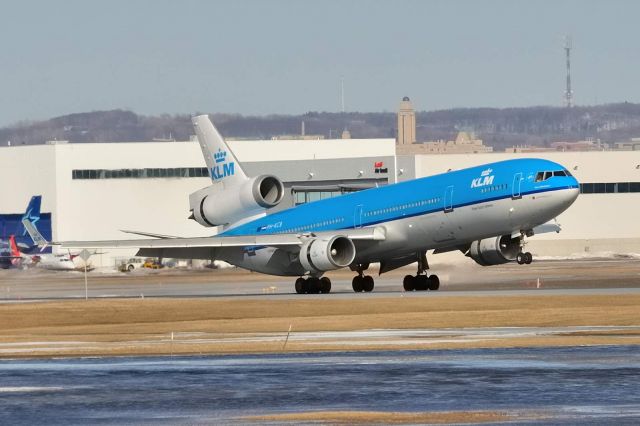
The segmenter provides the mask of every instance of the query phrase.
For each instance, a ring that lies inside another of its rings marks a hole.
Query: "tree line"
[[[640,136],[640,104],[624,103],[566,108],[557,107],[489,108],[463,108],[416,112],[417,141],[452,139],[459,130],[472,131],[488,145],[498,149],[514,145],[544,146],[556,141],[583,140],[587,138],[599,139],[603,142],[614,142]],[[188,140],[193,133],[190,116],[185,114],[147,116],[120,109],[107,111],[97,111],[65,115],[42,121],[26,121],[0,129],[0,145],[40,144],[50,140],[67,140],[71,142],[130,142],[160,140]],[[301,115],[284,115],[246,116],[238,114],[212,114],[216,125],[224,136],[237,138],[266,139],[281,135],[300,135],[303,120],[306,133],[338,138],[344,129],[349,130],[353,138],[395,138],[397,130],[396,114],[391,112],[377,112],[363,113],[309,112]]]

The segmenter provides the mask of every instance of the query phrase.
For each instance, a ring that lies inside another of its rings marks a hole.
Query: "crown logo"
[[[215,154],[214,152],[214,157],[215,163],[222,163],[226,160],[227,152],[220,149],[218,149],[218,150]]]
[[[490,175],[493,170],[490,168],[488,169],[487,169],[483,171],[482,170],[481,176],[486,176]]]

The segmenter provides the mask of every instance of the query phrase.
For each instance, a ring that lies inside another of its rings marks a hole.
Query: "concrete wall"
[[[32,195],[43,194],[42,211],[53,212],[56,208],[56,174],[55,151],[53,146],[41,145],[38,146],[0,147],[0,213],[20,213],[24,211]]]

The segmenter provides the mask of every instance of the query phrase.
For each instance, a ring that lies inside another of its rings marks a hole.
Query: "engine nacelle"
[[[520,250],[519,238],[513,238],[509,235],[489,238],[472,242],[469,251],[468,256],[472,258],[475,262],[483,266],[487,266],[503,264],[515,260],[517,255]]]
[[[300,250],[299,257],[299,261],[305,270],[311,272],[322,272],[337,269],[348,266],[352,263],[355,257],[356,251],[354,244],[350,239],[344,236],[334,236],[327,238],[316,238],[305,241]]]
[[[261,213],[266,209],[274,207],[280,203],[284,194],[284,185],[277,177],[270,175],[262,175],[250,179],[238,186],[222,189],[218,186],[214,185],[202,189],[190,195],[190,205],[192,212],[192,218],[202,225],[208,227],[230,224],[242,219]]]

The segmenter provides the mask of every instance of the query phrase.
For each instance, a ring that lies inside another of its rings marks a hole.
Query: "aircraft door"
[[[354,228],[361,228],[362,226],[363,205],[358,205],[355,207],[354,216]]]
[[[514,175],[512,189],[512,199],[520,199],[522,198],[521,191],[521,183],[523,179],[523,175],[520,171]]]
[[[453,211],[453,186],[448,186],[445,191],[444,198],[444,212],[447,213]]]
[[[435,242],[454,241],[456,237],[455,230],[455,214],[447,214],[454,211],[453,204],[453,192],[454,186],[448,186],[445,191],[443,201],[443,213],[437,215],[438,219],[435,232],[432,237]]]

